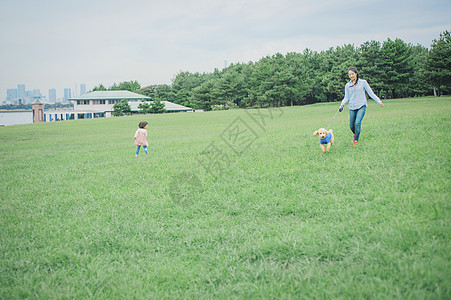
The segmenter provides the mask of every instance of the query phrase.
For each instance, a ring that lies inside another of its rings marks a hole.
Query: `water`
[[[4,125],[8,126],[11,125],[26,124],[33,123],[33,115],[32,111],[1,111],[0,114],[0,125]]]

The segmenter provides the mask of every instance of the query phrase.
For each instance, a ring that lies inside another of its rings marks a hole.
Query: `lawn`
[[[34,298],[45,299],[165,299],[176,298],[199,299],[451,299],[451,160],[451,116],[451,97],[386,100],[384,109],[371,102],[362,124],[362,135],[356,148],[352,148],[352,134],[348,127],[348,110],[338,114],[332,124],[336,140],[329,153],[323,154],[313,131],[328,125],[338,108],[338,103],[326,103],[300,107],[134,116],[0,127],[0,299]],[[142,152],[135,159],[133,140],[137,125],[142,120],[148,121],[149,157]]]

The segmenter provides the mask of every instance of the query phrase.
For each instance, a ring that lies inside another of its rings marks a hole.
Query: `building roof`
[[[46,104],[39,98],[36,99],[36,100],[31,103],[33,104]]]
[[[165,109],[168,111],[192,111],[193,109],[188,107],[171,102],[167,101],[160,101],[165,104]]]
[[[95,91],[87,93],[77,97],[69,98],[68,100],[72,101],[77,100],[117,100],[115,99],[122,100],[122,99],[133,100],[146,99],[150,100],[151,98],[143,95],[124,90],[111,90],[107,91]]]
[[[191,111],[193,109],[182,105],[180,105],[172,102],[166,101],[161,101],[165,106],[164,108],[169,112]],[[138,105],[142,103],[141,101],[130,101],[129,104],[132,112],[133,111],[139,111]]]

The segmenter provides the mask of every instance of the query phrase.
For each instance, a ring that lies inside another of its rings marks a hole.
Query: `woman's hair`
[[[138,126],[140,127],[138,128],[143,128],[149,123],[144,121],[142,122],[140,122]]]
[[[354,67],[352,67],[348,69],[348,73],[350,71],[354,72],[357,76],[356,83],[356,85],[359,79],[359,77],[358,70]]]

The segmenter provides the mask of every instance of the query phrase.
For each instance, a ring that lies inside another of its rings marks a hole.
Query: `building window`
[[[98,105],[105,104],[106,100],[93,100],[93,104],[96,105]]]
[[[77,100],[77,105],[89,105],[89,100]]]

